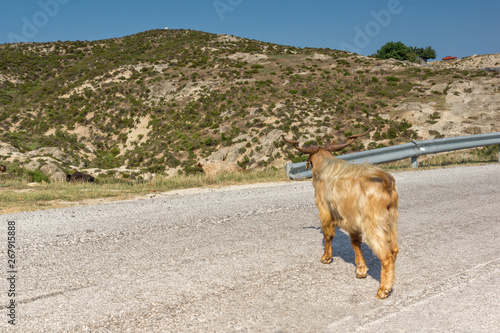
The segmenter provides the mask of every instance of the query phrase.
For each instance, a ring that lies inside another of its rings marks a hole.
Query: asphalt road
[[[2,266],[0,331],[39,332],[378,332],[497,332],[500,318],[500,164],[483,166],[395,173],[400,199],[399,240],[400,253],[396,265],[396,281],[392,295],[383,301],[376,298],[380,275],[379,260],[364,246],[369,272],[367,279],[355,279],[354,254],[347,235],[339,231],[334,241],[334,258],[330,266],[319,263],[323,247],[311,182],[307,181],[247,187],[236,187],[191,193],[182,191],[140,200],[0,216],[0,240]],[[15,298],[15,326],[8,323],[11,281],[7,265],[8,221],[15,222],[16,249]]]

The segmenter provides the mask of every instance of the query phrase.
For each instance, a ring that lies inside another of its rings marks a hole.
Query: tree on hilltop
[[[427,48],[422,48],[418,49],[417,56],[424,60],[426,63],[428,59],[435,59],[436,57],[436,51],[429,46],[425,47]]]
[[[409,52],[410,54],[410,49],[406,45],[399,41],[400,42],[389,42],[384,45],[378,50],[377,49],[377,54],[378,58],[383,59],[391,59],[389,58],[400,60],[408,60]]]
[[[426,48],[410,47],[399,41],[400,42],[389,42],[384,45],[377,51],[376,56],[381,59],[389,59],[406,60],[414,62],[419,58],[427,62],[428,59],[432,59],[436,58],[436,52],[432,47],[428,46]]]

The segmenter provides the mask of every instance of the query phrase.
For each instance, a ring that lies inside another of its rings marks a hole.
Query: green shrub
[[[25,180],[28,182],[35,182],[39,183],[46,182],[50,182],[49,178],[39,170],[33,170],[35,171],[29,170],[25,170],[24,177],[25,175]]]

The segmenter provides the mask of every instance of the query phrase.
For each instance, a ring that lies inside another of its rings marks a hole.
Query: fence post
[[[411,157],[411,160],[412,168],[418,168],[418,156],[415,156]]]

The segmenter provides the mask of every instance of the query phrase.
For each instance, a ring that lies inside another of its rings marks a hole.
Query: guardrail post
[[[499,163],[500,161],[500,143],[498,147],[499,147]]]
[[[418,158],[417,156],[413,156],[412,158],[411,156],[411,160],[412,168],[418,168]]]

